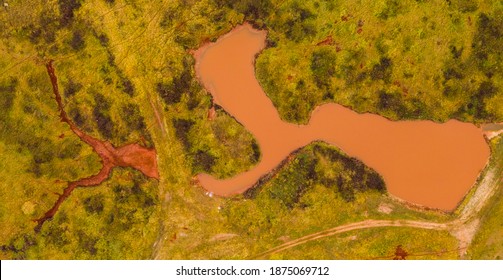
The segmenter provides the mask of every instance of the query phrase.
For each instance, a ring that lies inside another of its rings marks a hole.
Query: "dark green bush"
[[[445,80],[456,79],[458,79],[459,80],[464,78],[464,75],[460,72],[453,68],[443,69],[443,75]]]
[[[194,165],[196,170],[194,171],[198,172],[201,168],[203,171],[208,173],[212,171],[212,167],[213,167],[215,163],[217,158],[212,155],[209,152],[205,151],[199,150],[195,153],[194,158]]]
[[[83,130],[86,125],[86,119],[80,112],[77,108],[71,108],[69,112],[69,115],[70,117],[76,125],[78,127]]]
[[[388,92],[383,90],[379,90],[377,93],[378,97],[377,108],[382,111],[389,111],[397,113],[398,116],[403,116],[406,112],[406,108],[405,108],[399,93],[393,92]]]
[[[37,245],[37,241],[31,234],[25,233],[20,233],[15,235],[10,239],[8,244],[0,246],[0,250],[3,252],[11,252],[14,260],[22,260],[27,258],[27,251],[33,246]]]
[[[386,0],[384,9],[376,16],[382,20],[386,20],[390,18],[396,17],[401,11],[403,9],[399,1],[395,0]]]
[[[82,89],[82,85],[79,83],[74,82],[71,78],[68,83],[64,88],[64,95],[66,98],[70,98],[76,94],[76,93]]]
[[[163,83],[158,83],[156,89],[158,93],[163,99],[167,104],[175,104],[179,102],[180,102],[182,94],[181,90],[177,90],[173,84]]]
[[[131,97],[134,96],[135,90],[133,83],[127,78],[124,76],[122,76],[121,79],[121,83],[123,92],[124,92]]]
[[[392,60],[386,57],[381,57],[380,62],[372,67],[372,69],[370,73],[370,77],[374,80],[383,80],[387,83],[389,83],[392,72]]]
[[[112,120],[109,115],[110,105],[109,101],[100,93],[96,93],[94,97],[95,101],[95,105],[93,109],[93,118],[97,125],[98,129],[100,133],[104,138],[109,140],[113,138],[114,124]]]
[[[325,88],[329,87],[330,83],[330,78],[335,75],[336,59],[336,55],[335,51],[329,48],[321,48],[316,50],[312,53],[310,66],[316,85],[320,88]]]
[[[70,42],[70,46],[75,50],[77,51],[81,50],[85,47],[85,43],[84,36],[83,32],[79,30],[74,30],[73,33],[72,38]]]
[[[459,48],[459,49],[455,46],[451,45],[449,48],[454,59],[459,59],[461,56],[463,52],[464,48],[462,47]]]
[[[100,214],[103,212],[104,208],[104,199],[103,195],[94,195],[84,199],[84,208],[88,214]]]
[[[18,82],[19,81],[15,78],[11,77],[6,83],[0,83],[0,119],[3,119],[4,115],[6,115],[10,110],[13,106],[15,97],[15,92]]]
[[[235,10],[245,15],[246,19],[251,20],[265,19],[270,13],[273,9],[273,6],[270,0],[244,0],[240,1],[230,0],[214,0],[218,7],[222,7],[226,6]]]
[[[193,80],[192,70],[192,64],[193,62],[191,58],[185,58],[183,61],[183,68],[179,75],[174,77],[171,83],[157,83],[156,89],[159,94],[168,105],[172,104],[179,103],[183,94],[189,94],[189,96],[194,95],[191,89]]]
[[[99,239],[99,237],[92,236],[88,234],[82,230],[78,230],[76,234],[77,236],[78,248],[92,256],[96,255],[98,251],[97,247],[96,249],[96,244],[98,243]]]
[[[66,26],[72,23],[74,18],[74,12],[81,7],[81,1],[79,0],[58,0],[59,7],[60,13],[60,23],[62,26]]]
[[[191,145],[188,136],[188,132],[189,134],[190,130],[195,123],[191,120],[181,119],[174,119],[172,120],[175,130],[175,134],[180,141],[181,141],[184,146],[186,150],[190,150]]]
[[[257,142],[253,139],[252,144],[252,149],[253,153],[251,157],[252,163],[255,163],[259,161],[261,153],[260,148]]]
[[[122,108],[122,113],[121,115],[123,119],[126,123],[128,127],[129,128],[143,133],[146,132],[146,125],[143,116],[142,116],[138,105],[130,103],[131,104],[124,105]]]
[[[473,53],[475,61],[478,63],[478,68],[488,76],[490,76],[501,71],[502,64],[503,42],[503,19],[501,15],[497,16],[491,16],[484,13],[481,13],[478,18],[477,23],[477,30],[473,38],[472,45]],[[492,55],[492,60],[488,61],[490,55]]]
[[[311,187],[317,178],[315,167],[318,160],[310,153],[301,153],[293,161],[286,165],[276,178],[271,183],[272,185],[267,192],[270,198],[276,199],[286,206],[287,208],[291,209],[298,205],[299,202],[304,193]]]

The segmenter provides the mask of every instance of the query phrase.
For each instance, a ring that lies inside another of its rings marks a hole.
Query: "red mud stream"
[[[260,178],[270,172],[293,151],[316,140],[324,141],[341,149],[350,156],[358,158],[382,175],[390,193],[411,203],[446,210],[453,210],[474,183],[489,158],[490,150],[483,136],[482,130],[474,125],[453,120],[440,124],[429,121],[400,121],[394,122],[374,114],[359,114],[338,104],[324,104],[313,111],[309,125],[294,125],[281,120],[277,111],[255,78],[254,67],[255,55],[265,47],[266,32],[253,29],[248,23],[236,28],[213,43],[204,45],[194,53],[196,61],[196,72],[202,84],[214,96],[214,101],[239,121],[253,134],[260,146],[262,157],[261,161],[255,168],[229,179],[219,180],[207,174],[199,174],[198,179],[204,188],[218,195],[227,196],[243,192],[254,185]]]
[[[92,147],[95,152],[101,157],[102,167],[98,174],[72,182],[68,182],[68,186],[64,190],[59,196],[53,207],[44,214],[44,216],[36,220],[37,224],[35,230],[39,232],[44,222],[52,218],[58,210],[61,204],[68,198],[75,188],[80,187],[85,187],[96,186],[100,184],[108,178],[112,169],[117,166],[124,167],[131,167],[138,170],[148,177],[159,179],[156,156],[156,151],[153,149],[148,149],[137,144],[130,144],[117,148],[107,142],[99,140],[88,135],[83,132],[73,123],[65,112],[58,86],[57,79],[54,68],[50,60],[46,65],[47,71],[51,80],[53,90],[60,114],[61,121],[67,123],[75,134],[83,141]]]

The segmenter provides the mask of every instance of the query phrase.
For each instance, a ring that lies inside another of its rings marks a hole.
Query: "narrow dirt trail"
[[[59,91],[57,78],[52,59],[46,63],[46,68],[51,81],[54,96],[58,106],[61,121],[67,123],[72,131],[83,141],[92,147],[101,159],[102,167],[98,173],[89,177],[68,183],[68,185],[59,196],[52,208],[47,211],[41,218],[34,220],[38,223],[34,230],[38,232],[46,221],[54,217],[62,203],[66,200],[77,187],[84,187],[97,186],[107,179],[114,167],[131,167],[138,170],[148,177],[159,179],[157,161],[157,157],[155,149],[148,149],[137,144],[129,144],[118,148],[114,147],[111,143],[94,138],[81,131],[70,119],[64,109],[61,95]]]
[[[285,243],[263,252],[252,258],[257,259],[262,259],[269,255],[283,251],[311,241],[350,231],[372,228],[387,227],[408,227],[435,230],[443,230],[447,231],[458,240],[459,245],[458,251],[461,257],[466,253],[466,251],[478,229],[479,221],[478,215],[483,208],[494,194],[500,184],[503,181],[502,176],[495,176],[495,168],[489,168],[469,201],[463,208],[457,218],[452,221],[445,223],[439,223],[409,220],[367,220],[338,226],[307,235]]]
[[[290,241],[266,251],[254,257],[254,259],[260,259],[265,257],[265,256],[280,252],[291,248],[308,242],[342,233],[360,229],[376,228],[383,227],[407,227],[436,230],[447,230],[449,225],[440,223],[426,222],[406,220],[364,220],[366,221],[357,222],[343,225],[332,228],[315,233]]]

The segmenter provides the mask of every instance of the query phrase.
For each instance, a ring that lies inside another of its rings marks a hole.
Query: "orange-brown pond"
[[[390,193],[409,202],[443,210],[453,210],[474,183],[479,173],[487,162],[490,152],[481,129],[471,124],[452,120],[442,124],[426,121],[391,121],[380,116],[372,114],[359,114],[338,104],[326,104],[314,109],[309,125],[294,125],[281,120],[276,109],[261,87],[254,75],[254,58],[265,46],[266,32],[253,29],[249,24],[244,24],[218,39],[217,42],[204,45],[194,53],[196,60],[196,72],[202,84],[214,96],[214,101],[232,115],[249,131],[254,135],[261,149],[262,158],[259,164],[251,170],[228,179],[220,180],[206,174],[198,174],[199,183],[206,189],[218,195],[227,196],[243,192],[254,185],[260,178],[273,170],[293,151],[316,140],[324,141],[339,148],[349,155],[359,159],[382,175]]]

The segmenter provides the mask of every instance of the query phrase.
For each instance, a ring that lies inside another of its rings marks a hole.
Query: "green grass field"
[[[315,143],[302,149],[269,180],[256,189],[229,199],[208,196],[193,180],[198,172],[207,172],[221,178],[230,177],[251,168],[260,160],[260,150],[250,132],[220,108],[211,122],[207,116],[213,101],[195,78],[194,61],[190,53],[204,42],[213,41],[245,20],[268,30],[268,46],[256,59],[256,76],[284,120],[297,123],[306,123],[311,111],[319,104],[337,102],[360,112],[373,112],[392,119],[424,119],[443,121],[453,118],[476,123],[503,121],[502,58],[503,2],[486,0],[376,1],[214,0],[152,1],[140,0],[19,0],[0,10],[0,198],[0,259],[248,259],[287,241],[336,226],[368,219],[406,219],[435,222],[448,222],[456,215],[408,207],[389,196],[384,190],[380,176],[360,162],[323,143]],[[455,238],[443,231],[396,228],[375,228],[341,234],[311,242],[268,256],[275,259],[381,258],[392,255],[399,244],[414,258],[457,258]],[[60,120],[45,65],[48,60],[53,60],[66,111],[79,128],[90,135],[118,146],[133,143],[156,148],[161,180],[149,179],[132,169],[116,168],[108,180],[96,187],[77,189],[38,234],[34,232],[35,220],[51,207],[68,182],[96,174],[101,166],[98,156]],[[481,215],[481,229],[468,253],[472,259],[502,257],[501,187]],[[501,139],[493,148],[495,161],[501,157]]]

